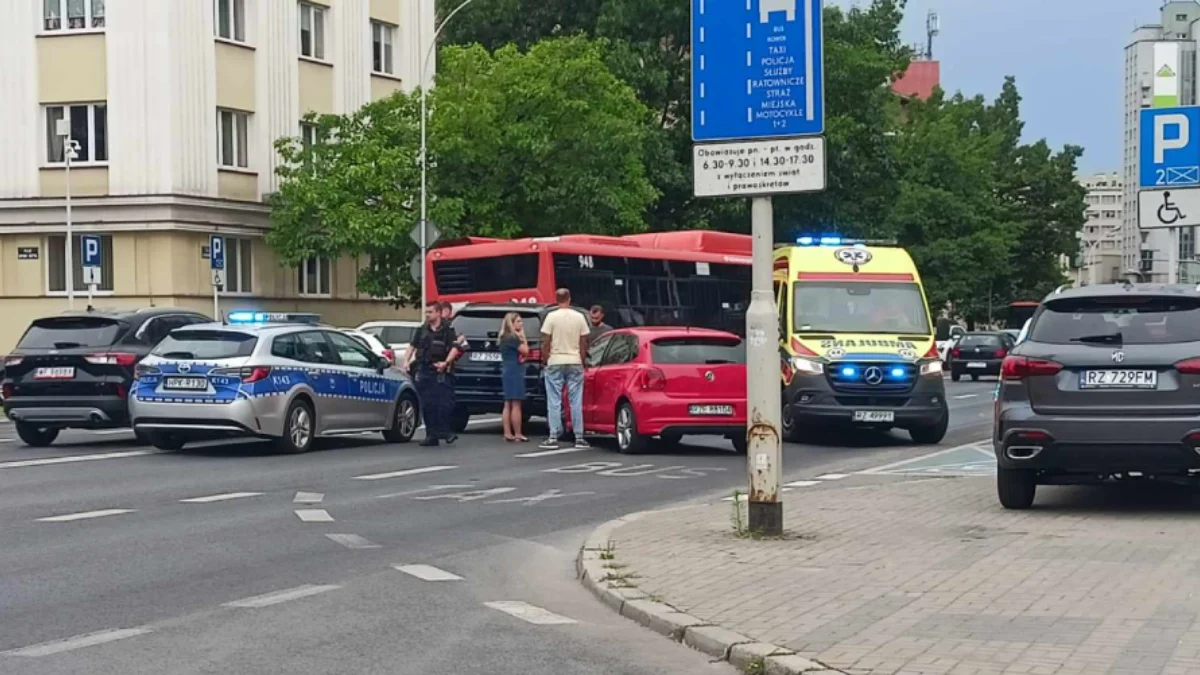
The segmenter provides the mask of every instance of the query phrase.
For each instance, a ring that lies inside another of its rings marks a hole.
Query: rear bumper
[[[1105,419],[1037,415],[1027,407],[1002,411],[997,423],[993,443],[999,466],[1009,469],[1034,469],[1051,473],[1108,474],[1135,471],[1155,473],[1185,473],[1191,470],[1200,470],[1200,441],[1188,437],[1200,433],[1200,417],[1136,417]]]
[[[713,435],[746,434],[747,402],[746,398],[734,399],[707,398],[701,399],[672,397],[660,392],[644,391],[633,401],[639,434],[654,436],[666,434]],[[689,412],[692,405],[707,405],[732,406],[732,415],[694,415]]]
[[[655,431],[644,435],[668,436],[673,435],[679,436],[688,435],[706,435],[745,438],[747,431],[746,423],[741,424],[731,424],[727,422],[720,424],[668,424],[659,428]]]
[[[881,424],[900,427],[927,426],[940,423],[947,412],[944,381],[940,374],[919,377],[908,393],[875,397],[869,396],[843,395],[834,391],[824,375],[797,375],[785,390],[783,403],[786,411],[798,425],[839,425],[877,426]],[[868,422],[855,422],[855,411],[889,412],[893,413],[893,421],[884,423]]]
[[[109,428],[129,426],[128,402],[124,399],[114,396],[86,397],[39,397],[19,396],[4,400],[4,414],[12,421],[61,428]]]
[[[270,420],[265,420],[259,413],[251,399],[245,398],[228,403],[179,403],[143,400],[136,398],[129,404],[134,430],[148,432],[166,432],[192,437],[234,436],[276,437],[282,434],[282,415],[272,415]],[[286,401],[285,397],[270,397],[271,401]]]

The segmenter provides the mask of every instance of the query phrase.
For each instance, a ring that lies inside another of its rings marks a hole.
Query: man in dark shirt
[[[607,332],[612,330],[612,327],[604,322],[605,312],[601,305],[597,304],[590,307],[590,318],[591,330],[589,336],[589,343],[594,343],[597,338]]]
[[[448,444],[455,441],[456,437],[450,427],[451,413],[454,407],[454,399],[452,367],[454,361],[460,354],[455,333],[449,323],[443,320],[441,302],[431,302],[426,308],[426,323],[416,332],[406,358],[405,370],[415,360],[417,367],[414,378],[416,387],[421,400],[422,415],[426,429],[426,437],[421,446],[437,446],[442,439]]]

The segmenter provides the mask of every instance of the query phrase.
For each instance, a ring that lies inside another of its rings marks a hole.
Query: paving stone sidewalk
[[[785,494],[785,524],[793,539],[757,540],[734,537],[730,501],[650,513],[619,527],[610,536],[616,562],[640,591],[704,621],[783,648],[846,673],[923,675],[1200,674],[1200,496],[1181,488],[1041,488],[1034,511],[1006,512],[996,502],[993,478],[902,479],[876,476],[854,476]]]

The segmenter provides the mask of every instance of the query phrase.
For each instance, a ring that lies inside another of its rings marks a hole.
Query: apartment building
[[[79,245],[81,233],[101,236],[103,263],[96,307],[184,306],[213,311],[207,244],[211,233],[226,236],[227,277],[221,307],[315,311],[338,325],[399,315],[388,304],[356,292],[356,276],[362,261],[313,259],[296,268],[282,266],[262,237],[270,224],[264,197],[277,189],[275,139],[313,134],[300,123],[305,113],[343,113],[420,83],[422,59],[433,33],[435,0],[5,0],[6,17],[0,27],[0,185],[0,354],[13,346],[30,319],[67,309],[66,214],[68,140],[77,145],[69,175],[74,234],[72,276],[78,309],[85,305]]]
[[[1124,277],[1121,240],[1124,216],[1122,203],[1124,184],[1119,173],[1112,172],[1078,177],[1078,182],[1087,190],[1085,215],[1086,219],[1078,234],[1080,249],[1076,263],[1071,272],[1077,285],[1088,285],[1112,283]]]

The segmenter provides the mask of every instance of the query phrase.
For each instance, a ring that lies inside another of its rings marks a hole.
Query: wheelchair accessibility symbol
[[[1170,200],[1171,192],[1165,191],[1163,194],[1163,204],[1158,207],[1157,212],[1158,220],[1164,225],[1170,225],[1182,220],[1186,219],[1186,215],[1182,213],[1180,209]]]

